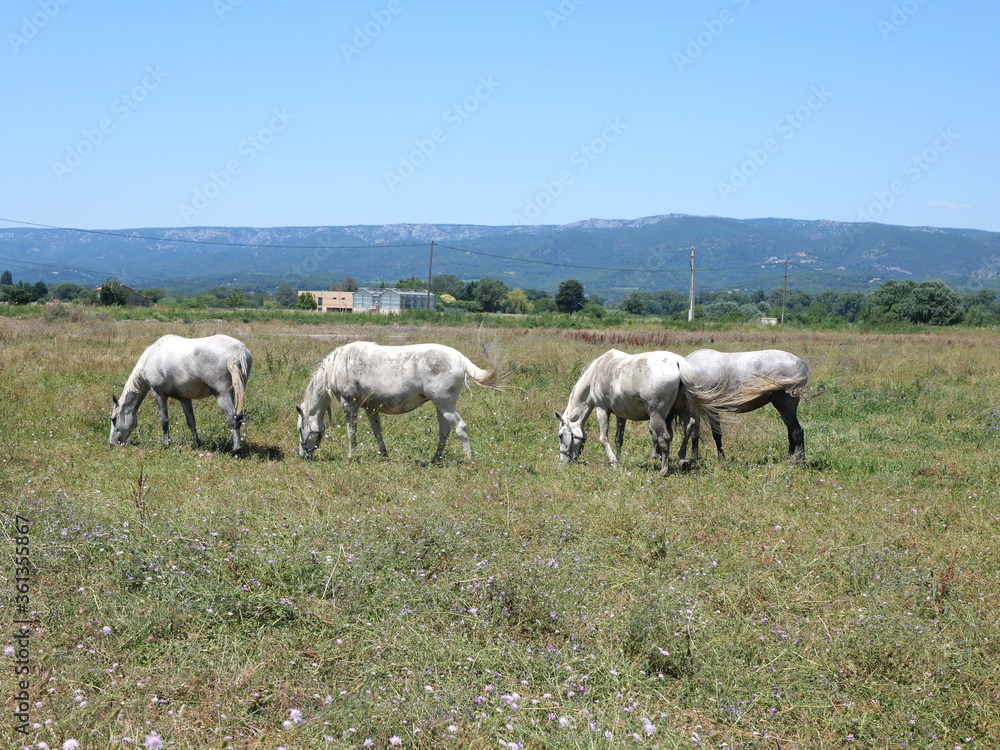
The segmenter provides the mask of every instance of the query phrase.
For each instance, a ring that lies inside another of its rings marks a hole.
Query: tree
[[[233,289],[228,295],[225,301],[225,306],[232,308],[244,308],[248,306],[249,301],[244,291],[240,289]]]
[[[923,282],[914,289],[913,293],[903,306],[901,314],[916,323],[924,323],[932,325],[952,325],[962,321],[963,311],[960,295],[941,281],[936,280]]]
[[[140,292],[146,299],[148,303],[154,305],[164,298],[166,296],[166,292],[162,289],[158,288],[148,288],[140,290]]]
[[[547,291],[534,288],[523,289],[529,301],[534,302],[541,299],[552,298],[552,294]]]
[[[623,299],[621,305],[621,310],[626,313],[636,315],[642,315],[644,311],[644,306],[642,298],[637,291],[630,291]]]
[[[904,321],[921,324],[940,325],[951,325],[961,321],[963,312],[960,296],[941,281],[930,281],[919,284],[911,280],[901,282],[890,280],[873,292],[861,312],[860,318],[867,322],[877,324]]]
[[[289,285],[281,285],[277,287],[275,294],[275,302],[281,307],[286,308],[290,308],[295,306],[297,302],[298,296],[296,289]]]
[[[109,278],[98,290],[97,300],[100,305],[105,306],[126,306],[128,303],[128,292],[120,282],[115,278]]]
[[[40,300],[48,295],[48,286],[42,281],[38,281],[32,288],[32,293],[33,301]]]
[[[529,312],[531,308],[531,304],[523,290],[519,289],[511,289],[508,293],[502,304],[503,313],[514,314],[525,314]]]
[[[583,284],[576,280],[571,279],[560,282],[555,298],[555,302],[557,307],[560,312],[572,314],[577,312],[583,309],[587,302]]]
[[[318,306],[315,297],[310,292],[306,291],[300,293],[296,304],[296,308],[302,310],[316,310]]]
[[[336,291],[353,292],[358,290],[358,285],[356,281],[352,276],[348,275],[343,278],[341,282],[329,290],[332,291]]]
[[[13,285],[13,280],[11,271],[5,269],[0,276],[0,286],[7,285]]]
[[[20,287],[11,288],[7,293],[7,297],[10,303],[14,305],[26,305],[32,303],[32,294],[28,289]]]
[[[489,312],[497,312],[501,310],[502,303],[509,293],[509,289],[503,281],[488,277],[478,281],[475,285],[472,298],[480,303],[484,311]]]
[[[412,276],[406,279],[401,279],[397,282],[396,287],[397,289],[408,290],[426,290],[426,282]]]
[[[86,291],[84,287],[74,283],[62,282],[54,285],[50,290],[50,295],[55,299],[66,301],[70,301],[78,299],[84,296]]]
[[[439,274],[432,277],[431,284],[431,291],[438,295],[449,294],[457,299],[461,297],[465,285],[458,277],[450,274]]]

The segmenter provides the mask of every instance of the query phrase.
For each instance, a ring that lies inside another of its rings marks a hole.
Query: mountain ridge
[[[631,289],[687,291],[690,278],[690,256],[693,247],[699,289],[764,288],[786,282],[804,289],[865,290],[887,279],[941,279],[957,287],[1000,288],[1000,234],[984,230],[773,218],[738,219],[673,213],[632,219],[590,219],[559,225],[398,224],[282,227],[168,227],[94,231],[39,227],[0,229],[0,264],[13,262],[15,276],[53,282],[99,283],[111,275],[137,288],[154,286],[193,290],[221,284],[261,290],[286,283],[303,288],[323,288],[350,275],[362,283],[395,283],[399,278],[427,278],[430,242],[435,242],[433,274],[446,273],[468,280],[490,276],[504,280],[510,286],[553,290],[566,278],[580,279],[589,292],[616,299]]]

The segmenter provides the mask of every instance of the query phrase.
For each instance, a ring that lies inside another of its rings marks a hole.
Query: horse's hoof
[[[682,472],[689,472],[692,467],[691,461],[686,459],[679,461],[679,467]]]

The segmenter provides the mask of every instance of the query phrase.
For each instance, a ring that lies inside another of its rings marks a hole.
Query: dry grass
[[[503,330],[502,341],[513,369],[503,392],[471,388],[460,401],[476,461],[464,463],[457,441],[449,443],[442,466],[431,466],[437,423],[429,408],[382,420],[391,460],[379,460],[367,425],[360,427],[360,459],[348,462],[342,416],[337,415],[314,463],[298,459],[293,410],[314,367],[333,346],[360,337],[388,344],[438,340],[479,360],[475,329],[261,323],[118,321],[108,316],[0,321],[0,483],[4,548],[14,550],[13,515],[30,519],[31,575],[31,740],[110,748],[157,732],[169,747],[384,747],[486,747],[983,748],[1000,745],[998,582],[1000,350],[991,331],[950,331],[908,335],[744,329],[723,332]],[[784,429],[773,410],[729,416],[724,426],[728,461],[705,458],[696,472],[659,478],[644,428],[629,428],[622,470],[609,469],[591,444],[581,465],[558,466],[554,418],[584,364],[612,346],[631,351],[782,348],[812,364],[811,395],[799,412],[806,431],[807,467],[787,463]],[[125,449],[107,447],[109,403],[146,345],[168,331],[190,336],[227,333],[247,342],[256,359],[248,390],[247,455],[227,456],[228,427],[214,402],[195,409],[206,448],[191,449],[178,405],[172,407],[176,444],[164,450],[152,402],[142,405],[139,430]],[[0,586],[14,594],[13,568],[3,565]],[[3,711],[13,725],[14,692],[6,690]]]

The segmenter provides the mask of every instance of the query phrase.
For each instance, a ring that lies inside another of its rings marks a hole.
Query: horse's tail
[[[735,411],[759,398],[782,391],[795,398],[803,398],[808,381],[808,371],[794,375],[759,374],[745,380],[733,380],[725,377],[709,387],[694,386],[690,389],[693,394],[692,398],[701,403],[703,407],[717,411]]]
[[[702,417],[709,418],[717,418],[720,411],[726,410],[728,402],[726,395],[729,389],[729,381],[724,381],[713,386],[707,387],[698,385],[696,374],[689,362],[685,359],[679,357],[678,362],[681,390],[687,401],[691,419],[696,423],[700,421]]]
[[[496,389],[500,389],[506,374],[504,370],[506,361],[506,357],[496,338],[487,345],[480,328],[479,337],[479,344],[480,350],[488,366],[484,369],[479,367],[466,357],[464,362],[465,366],[466,378],[479,385]]]
[[[227,361],[227,367],[231,376],[234,406],[237,415],[242,415],[245,404],[245,389],[252,367],[252,357],[248,349],[243,347]]]

